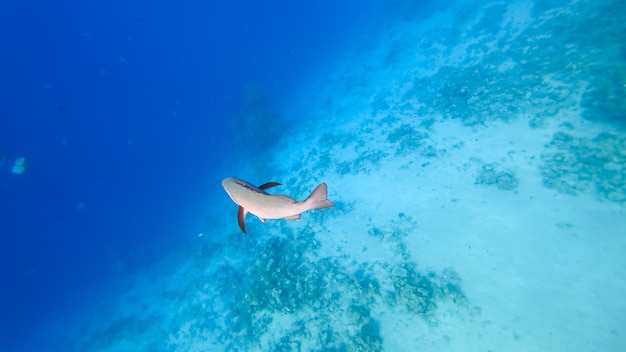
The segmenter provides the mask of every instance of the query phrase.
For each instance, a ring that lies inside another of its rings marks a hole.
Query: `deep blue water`
[[[46,350],[47,343],[115,289],[130,274],[153,263],[189,238],[210,205],[212,195],[220,192],[221,164],[237,156],[235,138],[238,132],[231,123],[246,101],[246,86],[259,85],[271,100],[284,100],[326,60],[375,21],[379,6],[372,1],[310,1],[299,3],[286,1],[172,2],[168,1],[104,2],[63,1],[34,3],[11,0],[0,3],[0,159],[5,161],[0,170],[0,351]],[[10,172],[14,159],[25,156],[26,172],[20,176]]]

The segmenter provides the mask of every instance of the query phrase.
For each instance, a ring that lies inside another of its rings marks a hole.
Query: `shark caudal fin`
[[[317,186],[305,201],[308,206],[309,210],[326,208],[335,206],[330,202],[327,198],[327,187],[325,183],[322,183]]]

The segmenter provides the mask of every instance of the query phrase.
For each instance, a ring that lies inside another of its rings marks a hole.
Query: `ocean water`
[[[625,351],[626,347],[626,65],[626,9],[614,0],[450,1],[373,0],[365,1],[256,2],[240,0],[216,4],[201,1],[88,4],[76,1],[37,4],[7,1],[0,5],[0,203],[0,351]],[[282,184],[265,191],[303,200],[324,181],[332,208],[305,211],[299,221],[246,217],[246,235],[239,229],[236,205],[220,185],[230,175],[258,186],[272,181]]]

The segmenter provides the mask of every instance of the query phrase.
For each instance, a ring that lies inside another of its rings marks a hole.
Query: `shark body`
[[[281,185],[275,182],[269,182],[257,187],[245,181],[232,177],[228,177],[222,181],[222,186],[233,201],[239,206],[238,217],[238,222],[242,232],[246,233],[245,224],[245,218],[248,212],[255,215],[262,221],[266,219],[278,219],[299,220],[302,213],[309,210],[326,208],[334,206],[327,198],[327,187],[325,183],[319,184],[305,201],[299,201],[284,195],[267,193],[265,189]]]

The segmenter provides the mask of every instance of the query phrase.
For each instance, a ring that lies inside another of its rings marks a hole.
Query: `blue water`
[[[0,171],[0,276],[3,280],[0,307],[1,351],[33,350],[37,342],[55,338],[46,334],[54,326],[59,328],[113,290],[125,275],[149,265],[186,239],[182,236],[202,222],[202,204],[207,204],[218,190],[221,163],[233,156],[235,128],[231,121],[246,100],[246,86],[262,86],[268,96],[284,98],[322,61],[358,33],[358,26],[372,20],[374,4],[315,2],[298,5],[283,1],[189,2],[110,2],[95,4],[76,1],[26,3],[6,0],[0,6],[0,92],[3,109],[0,115],[0,149],[5,162]],[[26,157],[26,172],[21,176],[10,172],[14,158]]]
[[[480,1],[375,0],[357,1],[158,1],[85,3],[80,1],[27,3],[11,0],[0,3],[0,274],[0,351],[253,350],[473,350],[517,350],[587,348],[618,351],[626,342],[623,328],[625,281],[621,256],[626,228],[625,84],[624,12],[617,1],[524,1],[509,4]],[[284,184],[275,190],[302,199],[320,182],[327,182],[334,207],[305,214],[300,222],[247,219],[247,236],[238,232],[236,209],[219,184],[227,176],[241,177],[257,185],[274,180]]]

